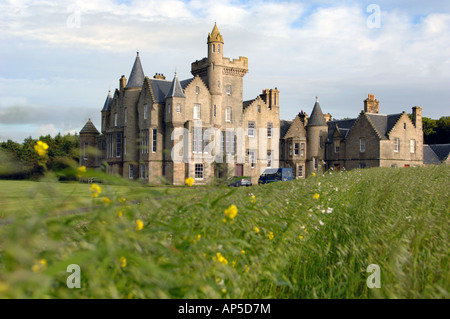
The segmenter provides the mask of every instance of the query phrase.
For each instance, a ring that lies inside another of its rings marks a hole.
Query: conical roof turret
[[[184,93],[183,94],[183,90],[177,76],[177,75],[176,71],[173,79],[172,84],[166,96],[166,98],[171,97],[179,97],[184,98],[186,97]]]
[[[80,134],[100,134],[99,132],[91,121],[90,117],[80,132]]]
[[[108,111],[110,111],[111,108],[112,98],[110,90],[109,89],[107,97],[104,104],[103,108],[101,112]]]
[[[216,22],[211,33],[208,34],[208,43],[213,42],[219,42],[223,43],[223,38],[219,31],[218,26],[217,28]]]
[[[130,75],[126,88],[141,88],[143,84],[145,78],[142,66],[140,60],[139,56],[139,52],[137,52],[137,55],[131,72]]]
[[[310,117],[308,120],[307,127],[312,126],[327,126],[327,124],[324,118],[324,116],[319,103],[318,98],[316,95],[316,102],[314,106]]]

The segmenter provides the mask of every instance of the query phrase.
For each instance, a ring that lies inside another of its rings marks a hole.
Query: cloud
[[[114,90],[122,73],[128,77],[134,60],[135,50],[139,49],[144,71],[150,77],[155,73],[164,73],[170,79],[176,67],[180,78],[190,78],[190,63],[206,56],[206,38],[216,20],[225,42],[224,55],[231,58],[245,56],[249,58],[249,72],[244,79],[244,100],[256,97],[262,89],[277,87],[280,91],[280,118],[291,119],[302,109],[309,113],[318,94],[323,110],[337,117],[356,116],[362,108],[362,102],[369,93],[374,93],[380,101],[381,111],[386,113],[408,111],[412,105],[423,106],[425,116],[438,117],[448,110],[450,74],[450,4],[442,1],[410,1],[406,2],[376,1],[381,10],[381,28],[369,28],[367,22],[370,13],[365,10],[371,1],[249,1],[224,0],[158,1],[90,1],[86,0],[53,2],[39,0],[34,1],[9,1],[0,3],[0,43],[2,47],[0,54],[0,124],[33,124],[39,126],[54,124],[54,128],[65,131],[80,129],[90,116],[99,129],[100,112],[108,89]]]

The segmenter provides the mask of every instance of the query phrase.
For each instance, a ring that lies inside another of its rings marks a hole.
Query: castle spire
[[[208,43],[213,42],[218,42],[223,43],[223,38],[219,31],[216,22],[211,33],[208,34]]]
[[[126,88],[139,88],[141,87],[143,83],[145,78],[139,55],[139,51],[137,51],[137,53],[135,61],[132,70],[130,74],[129,80],[126,86]]]
[[[316,102],[314,106],[310,117],[308,121],[307,126],[327,126],[325,119],[318,100],[318,96],[316,96]]]
[[[108,94],[103,107],[102,112],[106,111],[110,111],[110,109],[112,101],[111,91],[109,89]]]
[[[166,98],[173,97],[179,97],[184,98],[186,97],[183,92],[182,88],[177,76],[177,72],[176,71],[170,88],[166,96]]]

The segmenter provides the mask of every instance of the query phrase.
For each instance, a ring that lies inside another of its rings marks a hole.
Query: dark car
[[[263,174],[259,177],[258,184],[263,184],[280,181],[288,181],[293,180],[293,173],[292,168],[272,168],[270,169],[266,169]]]
[[[251,178],[249,177],[242,176],[238,177],[233,177],[231,181],[228,185],[229,186],[235,187],[244,186],[252,186]]]

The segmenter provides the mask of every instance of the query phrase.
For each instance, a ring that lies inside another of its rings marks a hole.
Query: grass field
[[[81,184],[40,183],[1,181],[2,205],[9,202],[6,216],[17,218],[12,224],[0,227],[0,298],[318,298],[449,298],[450,277],[449,260],[449,246],[450,169],[447,165],[400,169],[382,168],[333,173],[290,182],[282,182],[248,188],[206,187],[161,188],[141,187],[135,184],[116,186],[100,185],[103,192],[96,198],[91,198],[90,186]],[[81,270],[81,289],[67,288],[69,264],[78,264]],[[379,266],[381,288],[367,288],[368,268],[372,263]],[[88,213],[63,216],[48,213],[83,204],[90,208]],[[26,207],[23,213],[16,206]],[[28,188],[39,189],[29,193]],[[140,204],[129,204],[135,200]]]

